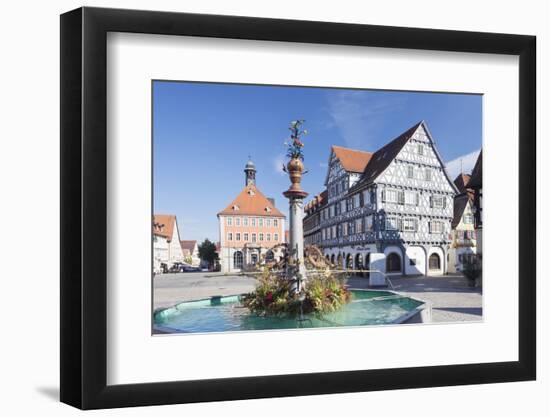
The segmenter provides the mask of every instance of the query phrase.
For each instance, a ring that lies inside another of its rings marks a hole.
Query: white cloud
[[[402,99],[398,99],[387,96],[383,98],[379,95],[375,93],[366,91],[341,91],[328,93],[328,106],[327,110],[329,114],[331,125],[336,126],[339,130],[348,147],[363,149],[371,149],[376,147],[376,141],[373,140],[376,136],[380,127],[385,121],[385,115],[393,112],[402,105]]]
[[[476,150],[476,151],[466,154],[447,162],[446,165],[446,169],[452,181],[461,173],[470,174],[476,162],[480,150]]]

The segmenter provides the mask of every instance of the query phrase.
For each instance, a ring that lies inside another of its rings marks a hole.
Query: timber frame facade
[[[328,199],[320,212],[321,240],[318,244],[328,260],[345,268],[377,270],[387,274],[414,275],[445,274],[448,270],[448,251],[451,240],[451,223],[453,219],[453,198],[458,191],[446,172],[444,164],[426,124],[423,120],[372,154],[362,151],[346,150],[347,154],[343,154],[342,148],[335,147],[331,150],[325,184]],[[349,163],[355,157],[362,159],[362,163]],[[308,222],[308,211],[303,222]],[[356,172],[364,165],[362,172]]]

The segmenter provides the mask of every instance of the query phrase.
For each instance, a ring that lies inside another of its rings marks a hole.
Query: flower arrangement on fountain
[[[287,156],[290,160],[283,168],[289,175],[291,187],[282,194],[289,199],[290,209],[290,241],[286,246],[286,254],[281,266],[283,270],[277,270],[267,264],[262,270],[255,291],[242,296],[242,304],[252,312],[261,315],[269,315],[319,313],[330,312],[338,309],[350,300],[351,294],[344,284],[338,280],[331,270],[330,266],[319,249],[311,247],[304,249],[302,226],[303,199],[309,194],[301,189],[301,178],[304,173],[304,164],[303,143],[300,138],[308,132],[301,129],[305,120],[296,120],[291,122],[290,128],[291,134],[290,141],[284,143],[288,147]],[[310,253],[304,256],[307,249]]]
[[[308,274],[307,283],[300,292],[293,291],[292,282],[283,274],[274,271],[266,265],[263,269],[257,285],[255,291],[244,295],[241,300],[243,305],[253,313],[265,316],[276,316],[295,315],[311,313],[325,313],[335,311],[351,300],[351,292],[329,270]]]

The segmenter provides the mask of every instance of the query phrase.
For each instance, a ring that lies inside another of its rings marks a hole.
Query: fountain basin
[[[416,323],[429,322],[431,317],[431,307],[423,301],[410,297],[404,296],[392,291],[372,290],[352,290],[352,300],[338,311],[324,314],[307,314],[300,318],[294,317],[263,317],[251,313],[241,305],[239,295],[220,297],[179,303],[172,307],[156,311],[154,315],[154,329],[156,333],[202,333],[236,331],[296,329],[303,328],[326,328],[333,327],[387,325],[405,323]]]

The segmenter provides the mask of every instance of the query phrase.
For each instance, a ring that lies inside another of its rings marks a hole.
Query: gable
[[[431,136],[424,122],[421,122],[401,140],[399,149],[395,152],[391,161],[388,161],[387,165],[382,172],[377,175],[376,182],[404,185],[419,188],[429,188],[435,191],[457,193],[456,187],[448,176],[443,162]],[[412,172],[413,178],[409,177]],[[428,176],[430,180],[425,180]]]

